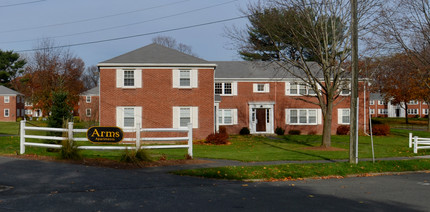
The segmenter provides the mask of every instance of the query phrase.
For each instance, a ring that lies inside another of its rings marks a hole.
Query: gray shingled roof
[[[369,99],[372,100],[384,100],[384,97],[379,93],[370,93]]]
[[[0,85],[0,95],[22,95],[22,94],[14,90],[8,88],[4,86]]]
[[[99,94],[99,86],[97,86],[95,87],[90,89],[82,93],[81,92],[81,96],[88,96],[93,95],[94,97],[94,95],[98,96]]]
[[[102,62],[98,66],[106,66],[118,64],[125,64],[123,65],[132,64],[138,65],[151,64],[203,64],[211,64],[211,62],[189,55],[167,47],[157,44],[153,43],[153,44],[148,45],[130,52],[124,54]]]
[[[222,79],[244,79],[248,78],[255,79],[287,78],[296,78],[290,73],[279,67],[279,65],[269,62],[261,62],[239,61],[213,61],[217,66],[215,73],[215,78]],[[314,72],[318,76],[322,77],[322,75],[318,65],[315,63],[309,63],[309,65]],[[303,76],[303,71],[295,67],[292,67],[289,69],[299,76]]]

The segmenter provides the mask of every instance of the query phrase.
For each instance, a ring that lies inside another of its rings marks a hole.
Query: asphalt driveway
[[[293,181],[279,182],[246,182],[208,179],[192,177],[171,175],[166,172],[175,168],[146,168],[135,170],[121,170],[45,161],[37,161],[0,157],[0,211],[430,211],[430,173],[420,173],[371,177],[358,177],[339,179]]]

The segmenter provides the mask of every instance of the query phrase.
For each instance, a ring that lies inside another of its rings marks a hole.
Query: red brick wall
[[[300,100],[296,100],[297,96],[285,96],[285,82],[238,82],[237,96],[223,96],[219,107],[221,109],[229,109],[238,108],[238,125],[224,125],[227,129],[228,133],[234,134],[238,134],[243,127],[249,127],[249,102],[275,102],[274,107],[274,131],[278,126],[284,129],[287,134],[289,130],[300,130],[302,134],[310,134],[314,133],[318,134],[322,134],[323,129],[323,125],[287,125],[285,118],[285,109],[305,108],[308,109],[319,109],[319,106]],[[342,97],[341,95],[335,103],[332,116],[332,128],[331,133],[335,135],[338,125],[339,127],[338,120],[337,108],[350,108],[350,100],[349,96]],[[270,85],[269,93],[253,93],[253,83],[269,83]],[[363,89],[360,90],[360,116],[359,125],[360,129],[363,129],[364,120],[363,107]],[[301,97],[310,101],[317,102],[316,97]],[[365,116],[368,116],[367,110],[366,112]],[[324,120],[322,117],[322,123]]]
[[[99,121],[99,96],[91,96],[91,102],[89,103],[86,102],[86,96],[80,96],[79,99],[79,107],[78,112],[79,110],[79,116],[80,120],[85,121]],[[91,115],[89,118],[86,114],[86,111],[87,109],[91,109]]]
[[[0,96],[0,121],[5,122],[14,122],[18,119],[16,118],[23,118],[24,116],[24,114],[22,114],[24,108],[24,104],[20,99],[20,103],[17,103],[17,96],[9,96],[9,103],[4,103],[4,100],[5,96]],[[9,117],[4,117],[4,109],[9,109]],[[17,116],[17,110],[19,110],[19,116]],[[24,99],[20,97],[22,100]]]
[[[173,106],[197,106],[199,119],[198,128],[193,130],[193,137],[199,139],[205,138],[206,136],[214,131],[214,69],[198,69],[198,88],[188,89],[183,89],[173,88],[172,81],[172,69],[142,69],[142,88],[128,89],[116,88],[116,69],[113,69],[100,67],[100,126],[116,126],[116,106],[142,106],[142,128],[169,128],[173,127]]]

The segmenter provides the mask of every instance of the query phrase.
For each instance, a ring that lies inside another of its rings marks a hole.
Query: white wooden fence
[[[409,148],[412,148],[413,146],[414,153],[418,153],[418,149],[430,149],[430,138],[422,138],[417,136],[413,136],[412,133],[409,133]]]
[[[182,148],[188,148],[188,155],[193,158],[192,128],[192,124],[190,123],[187,128],[141,128],[138,125],[135,129],[129,130],[123,130],[124,133],[130,132],[134,132],[136,136],[133,138],[124,138],[122,141],[135,142],[135,146],[94,146],[78,146],[78,149],[95,150],[116,150],[135,149],[139,148],[144,149],[159,149]],[[26,126],[26,121],[24,120],[20,122],[20,154],[25,154],[25,146],[31,146],[60,149],[63,146],[59,144],[50,144],[30,142],[26,142],[26,139],[32,139],[55,140],[60,141],[64,140],[83,141],[88,141],[87,137],[74,137],[74,133],[86,133],[88,129],[73,129],[73,122],[68,122],[68,129],[62,128],[34,127]],[[183,137],[141,137],[141,132],[176,132],[187,133],[187,136]],[[140,141],[187,141],[187,144],[181,145],[173,145],[169,144],[163,145],[158,145],[142,146]],[[33,135],[31,135],[25,132],[29,130],[36,131],[65,132],[67,132],[68,137]]]

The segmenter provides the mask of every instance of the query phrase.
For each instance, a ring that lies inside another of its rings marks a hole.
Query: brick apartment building
[[[99,86],[97,86],[93,88],[80,94],[79,98],[78,107],[78,113],[80,120],[85,121],[98,121],[99,119]]]
[[[322,134],[323,126],[322,111],[317,105],[298,100],[298,97],[316,101],[312,90],[291,75],[270,65],[241,61],[226,61],[212,62],[191,56],[157,44],[152,44],[97,64],[100,71],[99,102],[99,120],[101,126],[118,126],[124,128],[134,127],[138,124],[145,128],[169,128],[184,127],[189,122],[193,123],[193,136],[200,139],[215,131],[221,126],[225,126],[230,134],[238,134],[241,128],[248,127],[253,134],[262,134],[273,133],[277,126],[287,130],[300,130],[302,134]],[[332,134],[335,134],[338,125],[349,125],[350,90],[344,89],[335,103],[333,114]],[[361,102],[359,122],[361,131],[366,128],[368,98],[363,87],[364,83],[360,82],[359,102]],[[83,94],[80,103],[80,116],[89,115],[86,102],[91,95],[91,104],[95,101],[96,92],[88,93]],[[91,108],[91,116],[95,112]]]
[[[24,118],[25,114],[24,107],[24,97],[21,93],[0,85],[0,121],[5,122],[14,122],[19,118]]]
[[[406,112],[410,118],[419,117],[421,118],[428,117],[429,107],[425,102],[416,100],[411,101],[407,103],[408,110],[405,112],[405,103],[397,104],[392,104],[391,101],[387,101],[378,93],[371,93],[369,100],[370,114],[374,117],[405,117]]]

